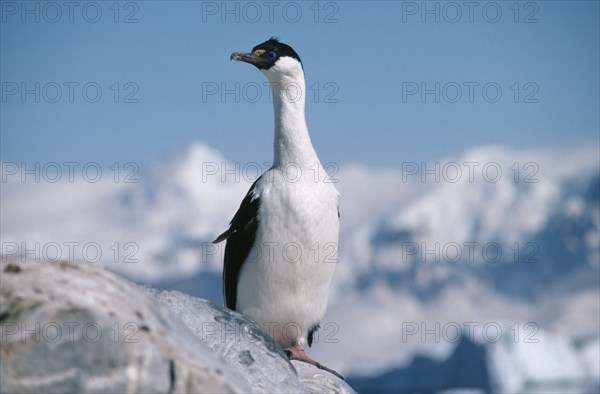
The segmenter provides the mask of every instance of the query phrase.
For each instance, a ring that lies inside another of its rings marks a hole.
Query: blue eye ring
[[[275,52],[273,51],[271,51],[267,53],[267,58],[270,60],[274,60],[276,57],[277,56]]]

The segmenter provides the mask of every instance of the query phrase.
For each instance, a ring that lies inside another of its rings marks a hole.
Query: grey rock
[[[328,393],[351,394],[356,394],[355,390],[343,380],[336,376],[326,371],[322,370],[304,362],[294,360],[291,362],[297,372],[299,380],[307,392],[314,393]]]
[[[294,361],[290,363],[278,345],[254,323],[238,313],[204,300],[178,292],[137,285],[107,270],[89,263],[9,261],[1,263],[0,302],[0,392],[94,392],[111,393],[157,392],[172,393],[178,392],[287,393],[303,392],[324,393],[354,393],[351,387],[335,376],[306,363]]]
[[[124,278],[88,263],[9,262],[1,264],[0,309],[0,392],[101,392],[105,393],[164,392],[248,392],[249,388],[237,371],[229,368],[176,318],[171,312]]]
[[[280,393],[309,392],[314,393],[354,393],[353,389],[344,381],[326,371],[317,368],[307,363],[295,361],[289,362],[279,346],[255,323],[238,313],[206,300],[193,297],[180,292],[157,289],[149,286],[142,286],[162,303],[170,308],[187,326],[195,334],[229,365],[242,373],[253,392]]]

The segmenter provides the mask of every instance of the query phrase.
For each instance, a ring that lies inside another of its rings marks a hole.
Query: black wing
[[[254,243],[259,220],[258,217],[258,210],[260,205],[260,201],[258,197],[254,195],[254,190],[255,186],[260,179],[259,177],[251,187],[230,223],[229,229],[220,235],[213,243],[219,243],[227,238],[224,261],[223,274],[223,290],[226,308],[236,310],[237,290],[238,280],[242,265],[248,256]]]

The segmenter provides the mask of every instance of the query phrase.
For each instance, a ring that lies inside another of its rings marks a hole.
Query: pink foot
[[[333,374],[343,380],[344,380],[343,376],[331,369],[321,364],[315,360],[307,356],[301,343],[298,341],[295,346],[284,350],[289,359],[292,360],[302,361],[310,364],[315,366],[320,369],[327,371]]]

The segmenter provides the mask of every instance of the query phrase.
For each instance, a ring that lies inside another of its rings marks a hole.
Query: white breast
[[[255,245],[243,265],[239,277],[236,309],[256,322],[285,348],[292,346],[299,340],[306,337],[310,329],[322,319],[325,313],[330,285],[337,262],[339,225],[338,210],[338,193],[334,186],[317,177],[310,169],[302,171],[300,176],[289,169],[274,168],[264,174],[255,191],[260,199],[259,220]]]

